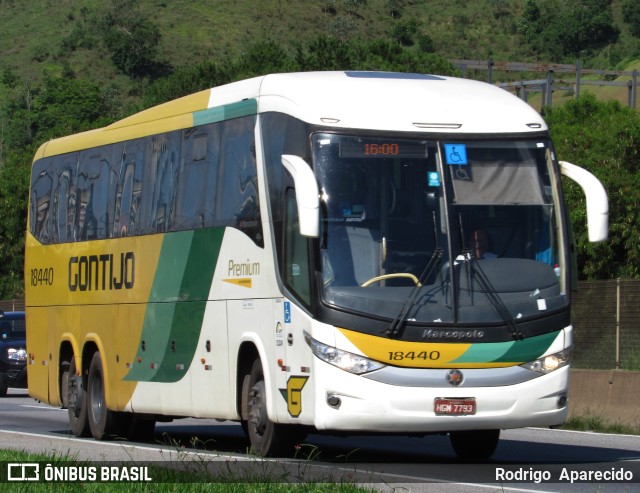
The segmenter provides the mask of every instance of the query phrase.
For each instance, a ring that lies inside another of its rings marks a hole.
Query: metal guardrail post
[[[620,278],[617,278],[616,283],[616,339],[615,344],[616,348],[615,365],[616,369],[619,370],[621,366],[620,355],[620,331],[621,309],[621,282]]]
[[[637,109],[637,103],[638,81],[638,74],[637,70],[634,70],[632,74],[632,80],[633,84],[632,97],[631,106],[634,110]]]
[[[547,73],[546,90],[546,98],[545,105],[550,109],[552,108],[553,76],[553,70],[549,69]]]
[[[575,99],[578,99],[580,96],[580,87],[581,79],[582,63],[579,59],[576,63],[576,76],[575,95]]]

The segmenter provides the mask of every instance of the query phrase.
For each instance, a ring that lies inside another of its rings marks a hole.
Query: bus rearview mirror
[[[319,194],[318,185],[310,166],[301,157],[293,155],[282,155],[282,164],[292,176],[295,187],[300,229],[300,234],[309,237],[319,237]]]

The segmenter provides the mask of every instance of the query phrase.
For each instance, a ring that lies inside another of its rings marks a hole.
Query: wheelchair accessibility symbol
[[[470,181],[472,180],[467,167],[463,166],[457,166],[454,171],[455,179],[463,181]]]
[[[446,164],[451,165],[455,165],[459,166],[468,164],[466,149],[466,144],[444,144],[445,152],[445,156]]]

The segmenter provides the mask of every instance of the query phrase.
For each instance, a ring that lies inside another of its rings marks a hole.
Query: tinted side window
[[[309,152],[309,137],[310,129],[308,125],[287,115],[276,113],[261,114],[261,124],[267,179],[276,247],[280,272],[283,279],[288,279],[289,273],[286,266],[285,251],[285,230],[284,225],[286,209],[285,193],[288,187],[293,187],[293,180],[282,164],[281,159],[282,154],[290,154],[299,156],[311,163]]]
[[[255,117],[245,117],[224,122],[221,128],[221,139],[219,159],[219,173],[214,205],[215,215],[215,225],[225,225],[234,227],[244,232],[260,247],[264,244],[259,204],[254,132],[255,122]]]
[[[42,243],[47,243],[52,240],[52,200],[53,182],[52,167],[51,162],[46,162],[40,161],[33,171],[31,193],[31,209],[30,213],[31,219],[31,230],[35,237],[39,239]]]
[[[263,242],[258,193],[254,132],[256,117],[250,116],[152,136],[40,160],[33,165],[31,189],[31,232],[43,243],[81,241],[210,227],[233,227],[242,230],[260,247]]]

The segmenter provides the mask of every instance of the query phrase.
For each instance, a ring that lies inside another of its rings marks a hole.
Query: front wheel
[[[253,364],[247,385],[243,385],[243,407],[246,406],[248,418],[244,426],[250,441],[252,452],[262,456],[287,456],[292,454],[294,446],[306,437],[306,433],[302,426],[277,424],[270,420],[267,413],[266,386],[261,362],[258,358]]]
[[[470,431],[450,432],[450,440],[455,452],[462,461],[484,461],[490,458],[495,451],[499,440],[500,430],[474,430]]]

